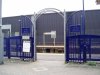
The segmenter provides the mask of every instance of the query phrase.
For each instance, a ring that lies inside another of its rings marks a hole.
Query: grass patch
[[[87,62],[87,65],[92,66],[96,66],[97,63],[95,62]]]

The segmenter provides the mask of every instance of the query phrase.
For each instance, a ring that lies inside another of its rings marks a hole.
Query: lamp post
[[[83,9],[82,18],[82,35],[85,35],[85,15],[84,4],[84,0],[82,0],[83,5]]]
[[[3,36],[1,26],[2,28],[2,15],[1,17],[2,9],[2,0],[0,0],[0,64],[3,64],[3,50],[4,52],[3,47]]]

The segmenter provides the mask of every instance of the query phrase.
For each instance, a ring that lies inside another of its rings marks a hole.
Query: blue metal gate
[[[82,34],[82,30],[83,18],[82,13],[83,15],[82,11],[76,11],[78,12],[71,13],[69,14],[67,22],[67,30],[66,43],[66,61],[68,62],[69,61],[82,62],[83,61],[83,57],[82,54],[83,56],[83,51],[81,50],[80,49],[78,45],[79,45],[79,39],[75,38],[77,35],[81,35]]]
[[[94,61],[100,61],[100,36],[94,35],[76,35],[78,36],[73,36],[67,37],[66,43],[67,41],[66,45],[67,49],[66,51],[67,55],[66,56],[66,60],[67,62],[71,61],[75,62],[79,62]],[[74,41],[76,42],[73,42]]]
[[[5,38],[5,43],[6,41],[5,46],[5,56],[6,56],[10,59],[12,57],[17,57],[25,59],[26,58],[33,58],[34,56],[34,40],[31,36],[30,39],[31,43],[30,44],[30,52],[23,52],[23,41],[21,36],[15,36],[17,37],[13,37]]]
[[[79,12],[71,13],[72,14],[68,17],[67,24],[67,29],[66,44],[66,62],[72,61],[74,62],[78,62],[82,63],[80,62],[93,61],[100,61],[100,36],[98,35],[86,35],[83,29],[84,29],[83,24],[86,24],[84,23],[85,17],[83,16],[85,16],[83,12],[81,11],[77,11]]]
[[[20,35],[18,36],[16,36],[4,38],[4,55],[8,57],[10,59],[12,57],[17,57],[25,59],[26,58],[34,58],[34,40],[33,36],[32,32],[33,34],[32,29],[32,23],[30,19],[31,18],[29,18],[26,16],[21,16],[19,21],[20,23],[20,33],[19,31]],[[29,46],[27,47],[31,47],[27,49],[22,46],[26,46],[25,45],[27,42]],[[26,51],[23,50],[28,50],[28,52]]]

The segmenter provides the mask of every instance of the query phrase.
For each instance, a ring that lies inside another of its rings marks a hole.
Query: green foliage
[[[92,66],[96,66],[96,62],[87,62],[87,65]]]

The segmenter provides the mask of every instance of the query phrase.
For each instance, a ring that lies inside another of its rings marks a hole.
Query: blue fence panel
[[[82,51],[79,45],[80,43],[78,38],[75,37],[77,36],[73,36],[71,37],[67,37],[66,43],[67,41],[66,45],[67,51],[66,49],[67,56],[65,57],[67,57],[66,61],[69,62],[69,61],[78,62],[83,62],[83,49]]]
[[[94,61],[100,61],[100,36],[92,35],[79,35],[75,36],[70,36],[66,38],[66,49],[67,47],[66,51],[67,55],[66,53],[66,62],[72,61],[75,62],[79,62]]]
[[[27,58],[33,58],[34,56],[34,41],[33,37],[30,37],[30,44],[31,48],[30,46],[30,52],[23,52],[23,41],[21,36],[17,36],[15,37],[11,37],[3,39],[5,40],[4,44],[5,44],[4,50],[5,48],[4,52],[6,53],[4,55],[8,57],[8,58],[15,57],[24,58],[22,59]]]

